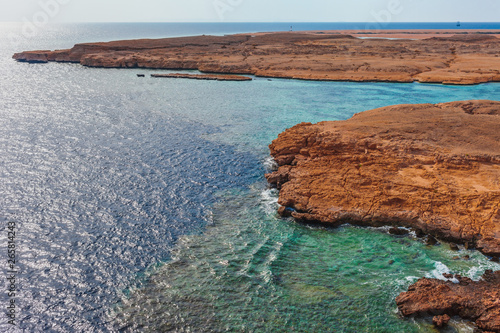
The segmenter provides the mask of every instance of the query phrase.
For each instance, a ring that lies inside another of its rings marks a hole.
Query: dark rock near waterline
[[[393,235],[408,235],[409,233],[409,231],[408,230],[403,228],[392,227],[389,229],[389,233]]]
[[[421,229],[411,228],[411,229],[414,233],[417,238],[422,238],[426,235],[425,234]]]
[[[289,207],[285,207],[281,206],[280,208],[279,206],[278,213],[283,217],[291,217],[293,212],[294,212],[294,209]]]
[[[434,316],[432,322],[433,320],[433,323],[436,327],[441,328],[447,326],[448,323],[451,318],[449,315],[445,314],[443,315]]]
[[[438,240],[435,237],[428,235],[425,239],[424,241],[426,245],[433,246],[438,244]]]

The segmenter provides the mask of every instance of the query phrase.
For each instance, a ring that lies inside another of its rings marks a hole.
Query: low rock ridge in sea
[[[52,51],[29,51],[17,53],[12,57],[18,61],[34,63],[57,62],[72,62],[91,67],[120,68],[183,69],[199,70],[203,72],[231,74],[248,74],[265,77],[287,78],[313,80],[348,81],[419,82],[454,84],[472,84],[500,81],[500,39],[493,35],[470,32],[457,35],[446,31],[440,32],[439,37],[413,40],[412,33],[403,34],[407,39],[362,39],[340,32],[291,32],[246,34],[222,36],[202,36],[156,39],[149,39],[77,44],[72,49]]]
[[[346,223],[367,226],[383,226],[408,227],[437,238],[474,247],[495,261],[500,255],[500,102],[483,100],[445,103],[389,106],[356,114],[349,120],[299,124],[281,133],[270,146],[271,153],[278,165],[278,170],[266,175],[267,180],[279,189],[279,213],[306,222],[323,223],[335,226]],[[500,333],[500,317],[499,272],[487,272],[482,281],[476,282],[460,277],[455,277],[460,283],[421,278],[396,300],[402,315],[432,314],[436,326],[444,326],[453,314],[475,321],[479,328]]]
[[[231,75],[209,74],[199,74],[177,73],[171,73],[167,74],[151,74],[151,77],[156,78],[182,78],[187,79],[204,80],[227,81],[252,81],[252,78],[244,76],[236,75]]]
[[[408,291],[400,294],[396,299],[400,313],[405,316],[422,315],[433,315],[433,322],[438,327],[444,327],[453,315],[474,321],[477,327],[487,332],[500,332],[500,271],[486,271],[480,281],[473,281],[469,278],[458,275],[445,274],[448,281],[435,279],[423,278],[410,286]]]

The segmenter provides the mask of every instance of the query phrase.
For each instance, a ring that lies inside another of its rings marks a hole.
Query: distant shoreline
[[[70,62],[89,67],[114,68],[140,68],[177,70],[186,69],[219,74],[244,74],[264,77],[327,81],[382,82],[415,82],[466,85],[500,81],[500,30],[383,30],[377,31],[349,30],[293,32],[268,32],[213,36],[208,35],[172,38],[127,40],[108,42],[76,44],[72,49],[52,51],[31,51],[16,53],[13,58],[21,62],[37,63],[56,62]]]
[[[500,29],[372,29],[374,30],[366,29],[361,30],[321,30],[297,31],[294,33],[317,34],[336,34],[351,35],[355,37],[370,37],[385,38],[408,39],[423,39],[435,37],[442,37],[448,35],[473,34],[481,34],[493,36],[500,38]],[[251,35],[269,34],[274,32],[260,32]],[[245,35],[246,33],[239,35]]]

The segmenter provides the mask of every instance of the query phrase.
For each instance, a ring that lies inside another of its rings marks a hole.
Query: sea
[[[422,276],[442,278],[442,273],[458,273],[477,280],[486,269],[500,270],[500,266],[474,250],[452,251],[447,243],[428,245],[414,236],[391,236],[386,228],[364,228],[347,225],[336,228],[305,225],[277,215],[277,191],[269,187],[263,175],[275,167],[267,147],[279,133],[298,123],[348,119],[355,113],[379,107],[405,103],[435,103],[474,99],[500,100],[500,83],[460,86],[424,84],[324,82],[258,78],[248,82],[225,82],[150,78],[150,73],[169,73],[165,70],[87,68],[74,63],[20,64],[11,58],[16,51],[71,48],[75,43],[209,34],[220,35],[245,32],[306,30],[365,28],[365,23],[111,23],[50,24],[0,23],[0,272],[0,332],[436,332],[428,319],[402,319],[398,314],[394,298]],[[385,29],[428,28],[457,28],[455,23],[430,23],[386,24]],[[455,317],[445,332],[473,332],[474,326]],[[500,29],[499,23],[462,23],[460,28]]]

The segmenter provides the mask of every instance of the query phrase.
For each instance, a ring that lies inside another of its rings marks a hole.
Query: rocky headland
[[[279,168],[265,177],[279,189],[279,213],[306,222],[322,223],[335,226],[347,223],[364,226],[379,226],[408,227],[420,234],[476,248],[495,261],[500,255],[500,101],[464,101],[438,104],[399,105],[381,108],[356,114],[349,120],[299,124],[280,134],[269,147]],[[435,326],[444,326],[453,314],[475,321],[480,328],[500,333],[500,272],[488,272],[479,283],[456,275],[454,282],[422,278],[397,298],[398,307],[404,316],[425,314],[434,316]]]
[[[276,171],[266,175],[267,180],[279,188],[279,213],[306,222],[323,223],[334,226],[346,223],[365,226],[388,226],[413,228],[420,235],[426,235],[476,248],[496,261],[500,255],[500,101],[465,101],[438,104],[398,105],[362,112],[345,121],[328,121],[315,124],[303,123],[286,130],[270,146],[271,154],[279,166]],[[436,326],[443,327],[454,314],[475,321],[478,327],[487,331],[500,332],[500,272],[486,272],[481,282],[458,276],[446,276],[450,281],[422,278],[396,299],[401,314],[405,316],[420,315],[432,315]]]
[[[279,166],[278,170],[265,177],[279,188],[280,213],[302,220],[339,225],[347,222],[360,225],[373,226],[389,225],[414,228],[440,239],[475,247],[488,256],[500,257],[500,101],[464,101],[439,104],[400,105],[381,108],[356,114],[350,120],[299,124],[283,132],[270,145],[271,154]]]
[[[419,82],[454,84],[475,84],[485,82],[500,81],[500,40],[495,34],[482,31],[442,31],[424,34],[418,31],[378,32],[372,35],[367,31],[351,31],[351,35],[337,31],[324,32],[290,32],[245,34],[222,36],[203,36],[157,39],[149,39],[77,44],[72,49],[52,51],[28,51],[15,54],[13,58],[19,61],[32,63],[59,62],[72,62],[91,67],[168,69],[172,70],[189,69],[212,73],[235,74],[248,74],[265,77],[286,78],[314,80],[354,81]],[[405,39],[362,39],[356,37],[376,37],[380,35]]]

